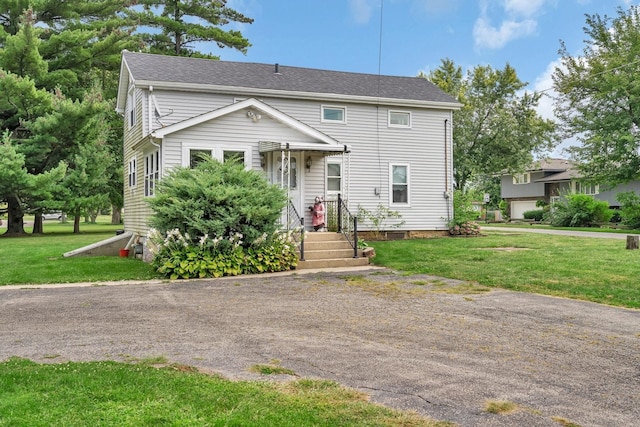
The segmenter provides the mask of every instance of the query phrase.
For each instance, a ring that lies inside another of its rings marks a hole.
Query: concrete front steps
[[[369,258],[363,257],[362,250],[358,250],[358,258],[354,258],[354,251],[344,235],[334,232],[306,232],[304,246],[304,261],[298,261],[296,269],[336,268],[341,267],[352,267],[369,265]]]

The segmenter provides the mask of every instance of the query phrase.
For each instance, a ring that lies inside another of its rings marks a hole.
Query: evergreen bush
[[[539,222],[542,221],[545,213],[545,209],[539,209],[535,210],[525,211],[523,214],[523,218],[525,219],[537,221]]]
[[[222,162],[212,159],[204,159],[194,168],[175,168],[157,184],[155,197],[147,199],[154,213],[149,224],[161,233],[176,229],[180,230],[184,235],[198,237],[206,235],[223,238],[240,233],[243,237],[243,246],[247,247],[254,241],[264,234],[271,235],[278,227],[278,221],[287,200],[285,191],[268,183],[266,179],[257,171],[245,170],[243,165],[236,162]]]

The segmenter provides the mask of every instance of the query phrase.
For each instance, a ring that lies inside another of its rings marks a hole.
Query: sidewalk
[[[503,232],[507,233],[511,232],[518,233],[525,232],[543,234],[561,235],[577,237],[604,238],[626,240],[628,234],[624,233],[594,232],[566,230],[545,229],[537,228],[533,226],[525,228],[497,227],[485,226],[481,225],[481,230],[495,232]]]

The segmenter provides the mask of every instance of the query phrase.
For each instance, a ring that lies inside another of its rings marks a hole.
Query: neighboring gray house
[[[408,237],[444,232],[452,213],[452,150],[451,129],[452,113],[460,106],[454,99],[423,78],[382,76],[253,63],[233,62],[124,52],[122,58],[116,110],[124,115],[124,173],[125,229],[144,237],[150,212],[144,198],[154,196],[155,184],[174,166],[189,166],[197,154],[206,153],[222,161],[239,157],[248,168],[262,171],[272,183],[286,188],[297,211],[307,216],[305,224],[311,224],[308,208],[318,194],[329,200],[341,193],[353,213],[361,206],[374,211],[379,204],[399,212],[405,222],[398,230]]]
[[[522,219],[524,212],[537,209],[536,204],[538,200],[553,204],[564,194],[571,193],[579,193],[591,195],[596,199],[607,201],[612,208],[619,208],[619,202],[615,199],[619,192],[634,191],[640,194],[640,182],[636,181],[609,189],[593,184],[583,182],[578,172],[571,161],[563,159],[546,159],[535,162],[526,172],[519,174],[503,174],[501,180],[501,196],[509,205],[511,219]]]

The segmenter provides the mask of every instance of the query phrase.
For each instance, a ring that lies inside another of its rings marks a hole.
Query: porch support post
[[[342,202],[341,195],[342,194],[338,193],[337,210],[337,219],[338,225],[337,232],[340,233],[342,232],[342,211],[341,206],[342,208]]]

